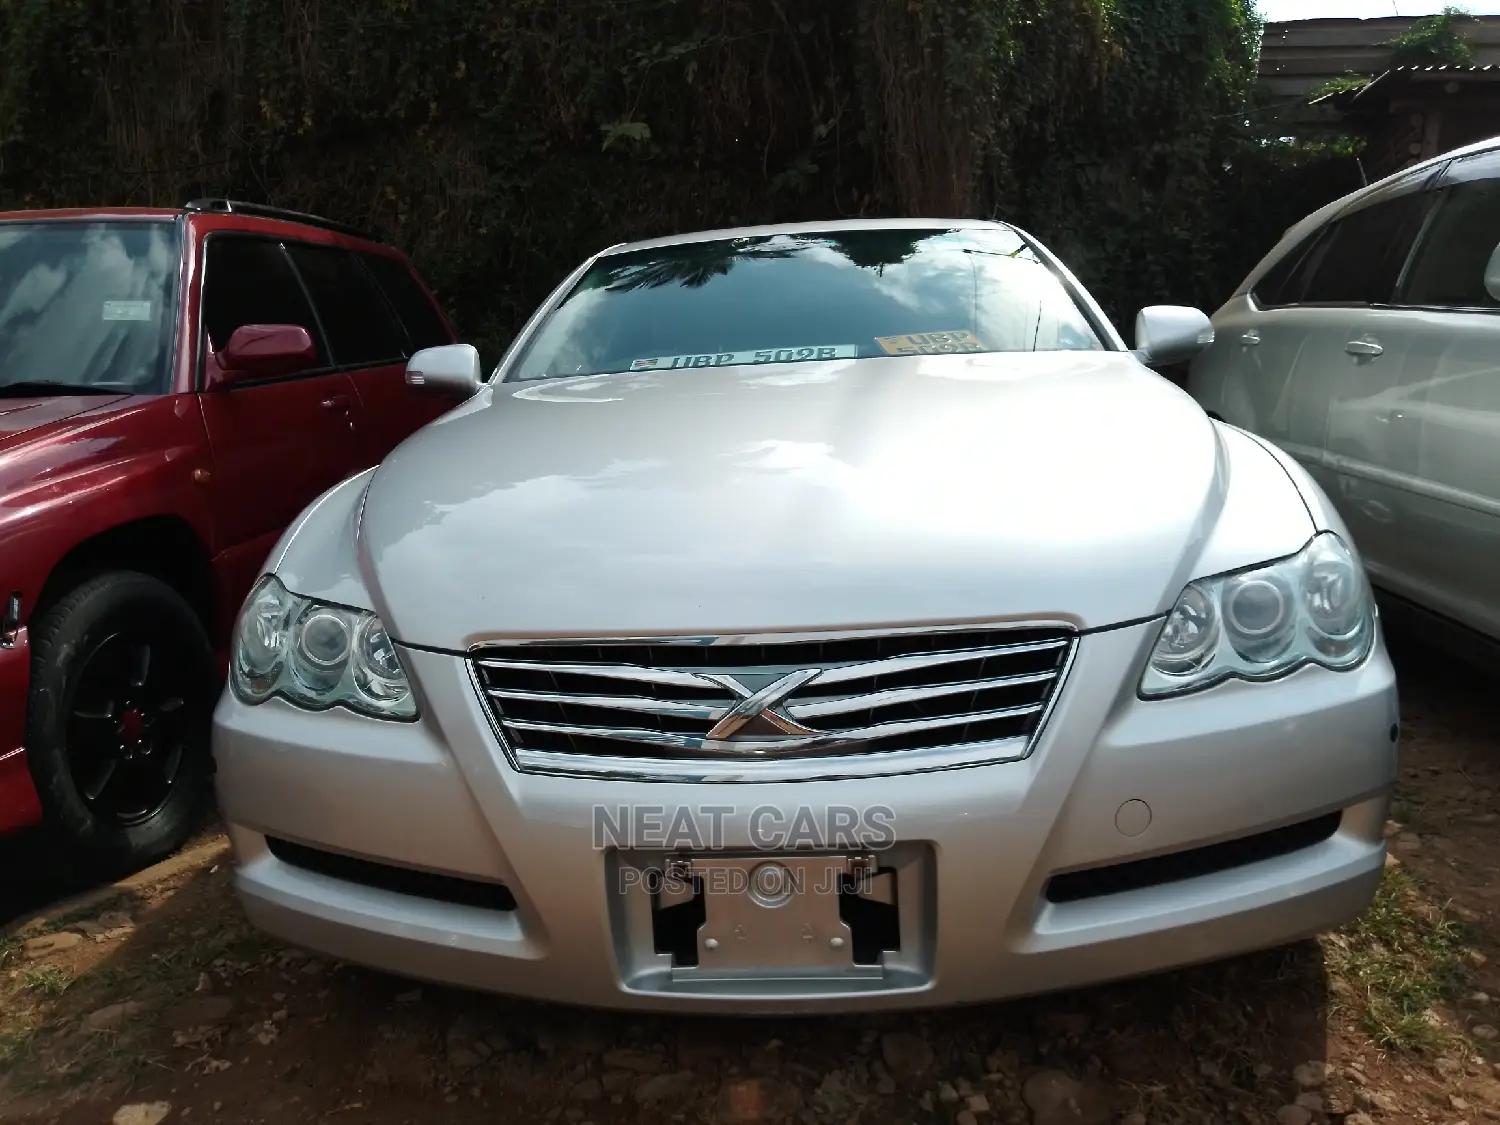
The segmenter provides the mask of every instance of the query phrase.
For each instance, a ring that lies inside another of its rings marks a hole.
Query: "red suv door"
[[[412,345],[407,332],[371,274],[354,251],[330,244],[288,243],[288,251],[312,299],[336,365],[350,376],[361,403],[362,456],[365,464],[376,464],[413,431],[447,411],[453,404],[409,388],[405,381],[406,360],[416,350],[429,344]],[[444,325],[439,343],[452,343]]]
[[[205,376],[217,366],[216,350],[222,350],[237,327],[254,324],[290,324],[305,327],[320,350],[316,367],[289,377],[233,385],[198,395],[213,454],[216,548],[223,553],[225,592],[237,605],[283,529],[322,492],[367,464],[361,447],[359,399],[349,375],[335,370],[317,317],[280,240],[220,231],[207,236],[201,308]]]

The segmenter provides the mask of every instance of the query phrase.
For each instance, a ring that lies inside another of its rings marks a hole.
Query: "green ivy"
[[[1472,23],[1472,17],[1462,8],[1447,6],[1442,13],[1417,19],[1409,31],[1395,38],[1388,44],[1392,49],[1389,67],[1415,66],[1471,65],[1475,58],[1474,51],[1458,29],[1463,23]]]
[[[1253,115],[1257,25],[1245,0],[333,0],[0,0],[0,208],[101,203],[177,205],[194,196],[225,195],[320,212],[376,229],[412,254],[464,331],[492,357],[540,300],[583,256],[611,243],[695,228],[866,215],[1001,215],[1054,244],[1120,321],[1159,300],[1216,305],[1288,224],[1340,188],[1327,155],[1266,138]]]

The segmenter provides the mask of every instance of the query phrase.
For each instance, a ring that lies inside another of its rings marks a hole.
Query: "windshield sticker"
[[[110,300],[103,302],[102,317],[103,321],[150,321],[152,313],[152,302],[143,300]]]
[[[988,350],[979,338],[969,331],[957,330],[924,333],[878,338],[874,341],[890,356],[902,356],[983,352]]]
[[[858,345],[845,345],[765,349],[759,350],[643,358],[634,360],[630,366],[629,371],[664,370],[687,368],[697,368],[859,358]]]

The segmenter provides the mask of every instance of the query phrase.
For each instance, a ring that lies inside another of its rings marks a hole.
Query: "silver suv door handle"
[[[1244,333],[1240,338],[1240,343],[1244,346],[1248,347],[1260,345],[1261,337],[1257,331],[1252,330]]]
[[[1376,357],[1383,355],[1384,348],[1380,344],[1372,340],[1366,339],[1356,339],[1346,343],[1345,352],[1353,356]]]

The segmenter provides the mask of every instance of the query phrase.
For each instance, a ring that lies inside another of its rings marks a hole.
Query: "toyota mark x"
[[[1368,905],[1384,864],[1382,829],[1396,762],[1396,687],[1356,547],[1323,493],[1296,462],[1259,438],[1215,420],[1150,368],[1190,358],[1213,338],[1201,312],[1161,305],[1140,314],[1133,351],[1063,264],[1025,233],[997,223],[882,221],[711,232],[615,247],[583,263],[540,308],[487,381],[467,345],[425,350],[407,365],[412,384],[468,399],[306,510],[279,542],[241,613],[214,733],[220,797],[238,859],[237,888],[252,921],[281,939],[409,976],[592,1006],[752,1012],[927,1006],[1072,987],[1279,944],[1341,924]]]

